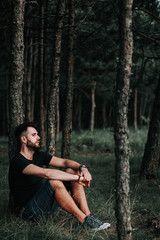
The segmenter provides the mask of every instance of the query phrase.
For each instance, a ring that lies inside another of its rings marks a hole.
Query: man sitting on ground
[[[21,214],[22,218],[28,220],[37,221],[43,217],[55,211],[59,206],[77,218],[80,223],[84,223],[92,229],[97,230],[101,230],[110,227],[110,224],[101,222],[95,215],[90,212],[87,202],[85,192],[83,187],[89,187],[92,179],[91,175],[86,167],[74,161],[53,156],[52,156],[46,152],[38,151],[40,147],[40,138],[37,131],[36,125],[33,123],[23,123],[17,127],[15,132],[18,146],[19,146],[19,153],[10,161],[9,174],[9,185],[12,198],[13,198],[14,204]],[[55,168],[44,168],[43,165],[54,167]],[[55,169],[57,168],[65,168],[65,171]],[[47,179],[44,182],[43,179]],[[71,190],[71,196],[69,193]]]

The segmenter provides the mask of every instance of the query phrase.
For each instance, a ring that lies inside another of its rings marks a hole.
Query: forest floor
[[[8,208],[8,197],[9,193],[7,172],[8,174],[8,161],[7,138],[1,137],[0,140],[0,195],[1,199],[0,204],[0,240],[72,240],[103,240],[117,240],[115,212],[115,194],[114,190],[115,178],[115,164],[114,147],[113,132],[109,129],[104,130],[97,130],[91,135],[86,131],[79,133],[73,132],[72,141],[72,159],[88,166],[93,178],[91,187],[86,189],[86,193],[90,209],[102,220],[110,222],[112,227],[107,230],[98,232],[94,232],[83,227],[79,224],[75,218],[62,210],[58,210],[56,214],[45,219],[37,223],[30,223],[18,218],[11,214]],[[160,210],[160,181],[154,182],[149,182],[145,180],[139,181],[139,173],[145,144],[147,135],[147,128],[136,131],[135,133],[131,128],[130,133],[130,140],[132,153],[130,158],[131,176],[130,180],[131,194],[132,221],[133,233],[133,239],[138,240],[160,240]],[[57,156],[60,152],[60,146],[57,146]]]

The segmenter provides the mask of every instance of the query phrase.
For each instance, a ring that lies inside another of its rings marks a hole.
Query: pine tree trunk
[[[145,97],[144,94],[142,95],[141,102],[141,116],[140,114],[141,118],[141,125],[145,124],[145,123],[144,119],[147,105],[148,97],[148,91],[146,88],[145,93]]]
[[[31,89],[32,87],[31,98],[32,107],[31,110],[31,121],[34,121],[34,117],[35,105],[35,98],[38,96],[35,96],[36,90],[36,80],[37,74],[38,58],[38,53],[37,55],[38,50],[37,50],[38,48],[36,44],[35,38],[33,38],[33,53],[32,68],[32,77],[31,75],[32,80],[32,84]]]
[[[141,174],[141,178],[144,174],[145,175],[147,179],[157,179],[158,175],[158,170],[160,158],[160,79],[159,77],[159,82],[157,88],[155,99],[153,107],[153,110],[151,119],[150,124],[147,141],[145,147],[145,149],[142,161],[140,176]]]
[[[62,139],[62,157],[66,158],[70,158],[70,146],[72,130],[72,111],[73,101],[72,103],[73,97],[73,65],[74,58],[73,54],[74,40],[74,19],[75,17],[74,0],[70,0],[69,3],[69,23],[68,42],[68,56],[67,81],[66,100],[66,104],[64,118],[63,134]]]
[[[39,55],[39,77],[40,95],[40,128],[41,146],[43,150],[45,147],[45,139],[44,124],[45,120],[44,122],[44,8],[43,1],[41,0],[40,13],[41,19],[40,38]]]
[[[16,148],[16,143],[14,133],[15,127],[16,127],[23,122],[24,116],[22,102],[22,88],[24,77],[24,16],[25,2],[24,0],[20,0],[18,1],[13,1],[13,14],[12,41],[12,55],[11,70],[11,74],[9,92],[9,159],[10,159],[14,156],[17,149]]]
[[[132,8],[133,0],[125,0],[119,1],[120,13],[119,23],[120,37],[120,48],[118,69],[117,76],[116,91],[115,114],[115,135],[114,133],[115,141],[115,146],[116,164],[115,168],[116,182],[116,207],[115,211],[117,222],[118,240],[132,240],[131,212],[130,201],[130,188],[129,183],[130,179],[129,168],[130,170],[129,161],[129,155],[130,151],[128,131],[127,114],[128,110],[128,106],[130,87],[130,78],[132,62],[133,40],[131,28],[132,20]]]
[[[29,47],[28,51],[27,49],[28,55],[28,62],[26,70],[27,74],[26,72],[26,116],[25,114],[26,121],[32,121],[31,115],[32,111],[31,112],[32,106],[31,108],[32,104],[31,101],[32,97],[31,99],[32,89],[31,83],[32,77],[32,49],[33,40],[34,39],[30,38]]]
[[[81,118],[82,108],[81,104],[82,106],[81,99],[81,92],[77,91],[75,91],[74,96],[74,104],[73,104],[75,108],[73,110],[74,115],[73,116],[73,122],[75,126],[76,126],[78,131],[81,131]]]
[[[50,85],[50,89],[48,102],[47,121],[47,150],[53,155],[55,154],[56,146],[56,123],[57,103],[57,96],[59,88],[59,84],[60,66],[61,52],[62,32],[65,9],[65,0],[60,0],[58,1],[57,10],[56,24],[55,35],[55,44],[54,51],[55,53],[53,61],[53,76]]]
[[[78,131],[81,131],[81,126],[82,124],[81,125],[82,113],[82,104],[81,99],[82,97],[80,93],[78,96]]]
[[[27,17],[25,20],[24,38],[25,44],[25,46],[24,57],[25,55],[24,64],[25,73],[24,78],[24,86],[23,86],[25,90],[23,92],[23,98],[25,113],[25,122],[32,121],[31,116],[31,110],[32,106],[31,99],[31,93],[32,89],[31,85],[32,79],[32,63],[33,43],[33,39],[31,35],[31,24],[30,19],[29,21]],[[25,12],[26,16],[30,14],[32,10],[32,6],[29,4],[27,4],[25,8]]]
[[[107,126],[106,112],[106,102],[103,102],[102,106],[102,110],[103,124],[103,128],[104,130]]]
[[[92,82],[91,97],[91,115],[90,126],[90,130],[93,134],[94,129],[95,119],[95,105],[96,107],[95,102],[95,92],[96,82],[94,81]]]
[[[57,121],[56,130],[56,142],[57,144],[59,140],[59,136],[60,124],[60,118],[59,103],[59,90],[58,88],[57,95],[57,110],[56,117]]]
[[[135,92],[134,97],[134,128],[136,132],[137,130],[137,88],[135,88],[134,94]]]
[[[140,100],[139,113],[139,125],[142,126],[142,122],[143,122],[142,118],[143,112],[143,97],[141,92],[140,95]]]
[[[5,125],[5,135],[9,134],[8,133],[8,129],[9,117],[9,90],[8,92],[9,86],[9,80],[7,75],[6,82],[6,101],[5,105],[6,107],[5,111],[6,117],[6,122],[4,123],[8,123]]]
[[[49,88],[49,80],[51,79],[50,77],[51,67],[49,63],[49,59],[50,59],[48,55],[48,50],[49,46],[48,41],[49,35],[48,37],[48,32],[49,16],[49,0],[46,0],[45,3],[45,10],[44,17],[45,15],[44,22],[44,117],[45,115],[44,120],[46,124],[47,114],[47,106],[48,102]]]

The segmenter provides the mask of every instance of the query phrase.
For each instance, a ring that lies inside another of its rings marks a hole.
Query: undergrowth
[[[11,214],[8,208],[8,196],[9,192],[7,176],[8,170],[7,143],[7,138],[0,138],[0,194],[1,198],[0,205],[0,240],[52,240],[50,239],[65,240],[117,240],[115,212],[114,213],[115,203],[115,193],[114,189],[115,175],[115,167],[114,144],[113,132],[110,128],[105,130],[97,130],[92,134],[86,131],[80,133],[76,132],[73,132],[72,139],[72,159],[86,165],[89,169],[93,178],[90,189],[86,189],[86,194],[89,206],[92,212],[96,213],[101,220],[107,221],[112,224],[111,228],[107,230],[98,232],[93,232],[85,228],[73,217],[61,209],[60,209],[53,215],[36,223],[27,222]],[[136,132],[131,128],[129,134],[130,134],[131,153],[130,161],[131,175],[130,180],[132,217],[133,239],[140,240],[150,240],[156,239],[160,236],[151,223],[152,219],[159,219],[160,185],[159,181],[155,183],[149,182],[145,180],[139,181],[139,173],[145,144],[147,135],[147,129],[143,129]],[[56,150],[60,151],[60,146],[58,145]]]

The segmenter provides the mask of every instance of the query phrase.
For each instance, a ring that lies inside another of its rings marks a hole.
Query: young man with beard
[[[85,194],[84,187],[90,187],[90,182],[92,179],[91,175],[87,168],[77,162],[67,159],[60,158],[55,156],[52,156],[46,152],[39,151],[40,145],[40,139],[35,123],[25,123],[20,125],[19,125],[15,131],[19,152],[10,162],[9,173],[9,184],[11,195],[13,199],[15,208],[19,211],[23,219],[36,221],[54,212],[59,206],[77,218],[80,223],[83,223],[94,230],[101,230],[110,227],[110,224],[101,222],[95,215],[90,212]],[[65,171],[57,169],[62,167]],[[69,193],[70,190],[71,196]]]

